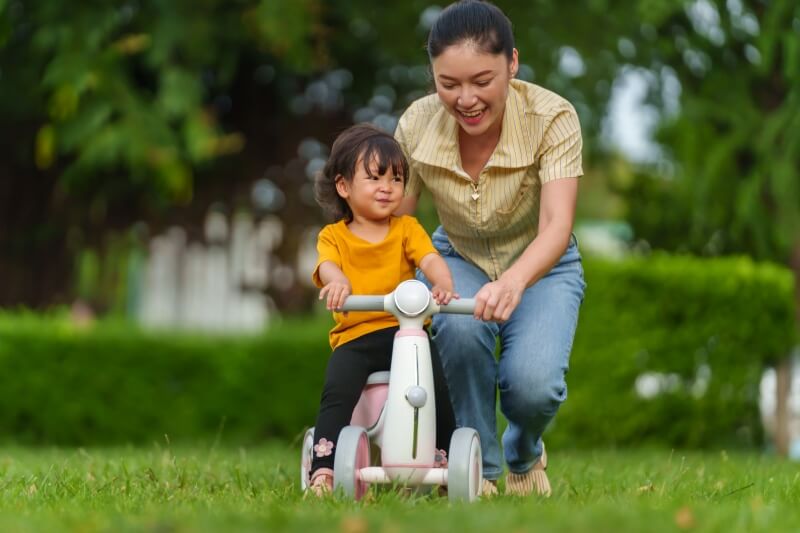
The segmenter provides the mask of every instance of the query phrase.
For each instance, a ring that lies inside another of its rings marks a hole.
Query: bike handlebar
[[[363,295],[350,295],[346,300],[340,311],[385,311],[385,296]],[[463,299],[452,299],[449,304],[439,306],[439,313],[445,313],[471,315],[474,311],[475,302],[474,298],[467,298]]]
[[[466,298],[464,299],[453,299],[448,304],[440,306],[440,312],[455,314],[459,314],[472,315],[475,307],[475,298]]]
[[[356,295],[352,295],[347,297],[340,311],[384,311],[384,296],[378,296]]]

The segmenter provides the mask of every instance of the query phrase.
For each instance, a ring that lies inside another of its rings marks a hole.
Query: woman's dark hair
[[[339,196],[336,187],[336,182],[339,178],[351,181],[356,172],[356,166],[361,158],[363,167],[368,175],[372,175],[371,167],[376,166],[378,175],[382,175],[390,168],[395,176],[403,176],[404,180],[408,174],[408,163],[400,146],[391,135],[369,124],[364,123],[352,126],[340,134],[333,144],[329,158],[322,172],[315,180],[315,198],[324,211],[337,220],[344,219],[348,222],[352,220],[353,214],[347,202]]]
[[[449,46],[465,43],[471,43],[477,46],[482,52],[494,55],[503,53],[509,61],[513,58],[514,40],[511,22],[501,10],[491,3],[478,0],[462,0],[449,5],[441,12],[431,28],[427,44],[427,51],[431,60],[435,59]]]

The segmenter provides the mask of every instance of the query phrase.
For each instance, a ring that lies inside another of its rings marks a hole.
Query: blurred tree
[[[702,254],[744,253],[789,264],[791,256],[800,252],[800,131],[800,4],[793,1],[699,1],[684,3],[648,0],[639,3],[642,24],[639,34],[650,41],[633,49],[628,61],[648,69],[652,100],[662,111],[662,121],[656,135],[669,165],[666,172],[653,172],[650,179],[636,184],[631,195],[630,216],[639,234],[658,247],[687,250]],[[670,84],[677,109],[669,109],[664,95],[670,92]],[[656,203],[668,202],[671,209],[656,208]],[[651,202],[644,208],[639,208],[639,201]]]
[[[6,281],[0,304],[40,304],[63,300],[73,254],[92,236],[96,245],[115,218],[122,226],[175,205],[187,205],[194,196],[194,174],[222,156],[241,152],[246,139],[235,128],[224,128],[220,116],[225,110],[224,91],[234,82],[245,51],[256,49],[265,60],[266,76],[275,77],[274,63],[295,73],[322,67],[319,61],[318,0],[193,1],[97,2],[74,4],[52,1],[28,2],[0,0],[0,112],[4,120],[0,196],[0,274]]]
[[[173,205],[202,214],[212,199],[245,194],[252,182],[266,173],[288,194],[282,217],[290,223],[287,255],[292,256],[292,224],[307,223],[319,210],[307,210],[307,157],[296,153],[305,136],[329,143],[337,130],[353,121],[372,120],[391,130],[394,118],[415,98],[431,90],[424,40],[440,8],[426,0],[381,4],[366,0],[173,0],[69,4],[48,0],[33,2],[0,0],[0,110],[5,125],[0,130],[0,277],[9,280],[0,291],[0,303],[48,303],[54,294],[65,298],[65,276],[43,283],[54,270],[70,271],[70,254],[77,254],[89,235],[157,216]],[[585,0],[570,2],[496,0],[514,24],[522,65],[519,75],[558,92],[574,103],[581,117],[590,164],[596,164],[608,147],[601,136],[606,107],[618,75],[633,66],[651,82],[651,102],[663,111],[658,137],[669,172],[665,178],[650,169],[628,189],[629,216],[638,234],[654,246],[708,253],[747,252],[788,263],[795,248],[795,272],[800,272],[797,169],[798,121],[799,20],[797,3],[787,0],[636,0]]]
[[[635,180],[627,191],[629,218],[637,234],[655,247],[711,255],[743,253],[789,265],[795,276],[797,320],[800,327],[800,133],[800,3],[794,0],[698,0],[687,2],[665,0],[639,0],[636,12],[641,21],[639,31],[619,43],[626,61],[647,69],[652,102],[662,110],[662,120],[657,132],[668,172],[651,171]],[[788,444],[785,401],[779,401],[779,426],[784,432],[777,437],[778,450],[785,454]],[[789,360],[779,364],[778,397],[785,399],[789,388]],[[677,107],[670,110],[670,99]]]
[[[350,121],[375,120],[387,128],[409,102],[431,89],[423,44],[429,27],[440,8],[421,0],[385,5],[363,0],[268,0],[134,1],[69,4],[53,1],[0,0],[0,109],[4,124],[0,146],[0,277],[6,280],[0,293],[0,304],[47,304],[68,299],[74,259],[85,246],[102,246],[106,231],[162,216],[168,207],[185,206],[196,214],[204,212],[213,194],[203,195],[198,186],[224,199],[236,187],[239,194],[270,165],[289,163],[272,175],[279,186],[290,189],[284,215],[289,220],[305,216],[297,197],[306,180],[294,153],[303,137],[317,137],[325,143]],[[604,2],[585,1],[557,10],[542,0],[531,6],[499,1],[515,23],[525,66],[520,75],[557,89],[575,102],[586,124],[588,146],[597,130],[615,69],[615,56],[605,49],[614,43],[611,32],[591,37],[592,20],[600,20],[611,31],[616,20]]]

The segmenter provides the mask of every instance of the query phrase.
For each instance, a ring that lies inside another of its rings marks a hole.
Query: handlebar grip
[[[384,311],[384,296],[351,295],[352,296],[347,297],[340,311]]]
[[[440,305],[440,312],[446,313],[459,314],[472,315],[475,307],[475,298],[466,298],[464,299],[452,299],[449,304],[444,305]]]

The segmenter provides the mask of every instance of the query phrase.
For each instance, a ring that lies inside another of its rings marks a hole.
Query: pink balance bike
[[[447,305],[437,305],[426,286],[415,279],[402,282],[391,294],[383,296],[349,296],[343,306],[342,311],[385,311],[397,316],[400,330],[395,334],[390,372],[379,372],[370,375],[351,419],[351,425],[344,427],[339,434],[334,463],[334,488],[357,500],[363,496],[370,484],[397,484],[412,487],[439,485],[446,487],[450,501],[473,501],[479,497],[482,485],[482,454],[478,432],[471,428],[459,428],[452,434],[445,467],[435,466],[435,443],[436,419],[433,377],[429,341],[423,327],[425,320],[433,314],[441,312],[472,315],[474,308],[474,299],[453,300]],[[301,487],[307,489],[314,444],[314,427],[305,432],[302,446],[301,469]],[[380,449],[380,466],[371,462],[371,444]]]

